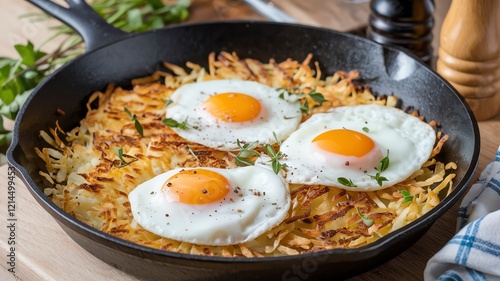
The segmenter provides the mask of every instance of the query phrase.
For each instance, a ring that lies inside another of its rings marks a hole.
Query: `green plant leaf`
[[[384,171],[388,168],[390,163],[389,156],[389,150],[387,150],[387,154],[384,158],[380,160],[379,165],[377,169],[379,172],[383,172]]]
[[[337,182],[341,184],[342,185],[349,187],[357,187],[352,181],[351,179],[348,179],[344,177],[339,177],[338,179],[337,177]]]
[[[163,19],[161,17],[157,16],[153,17],[151,17],[148,23],[148,29],[155,29],[162,28],[164,26]]]
[[[5,134],[7,132],[3,125],[3,118],[0,114],[0,134]]]
[[[2,85],[9,79],[11,71],[12,66],[9,64],[4,64],[4,65],[0,67],[0,85]]]
[[[25,44],[19,44],[14,46],[18,54],[17,58],[0,57],[0,115],[11,119],[15,118],[19,110],[31,92],[47,75],[84,52],[84,46],[82,38],[71,28],[63,24],[59,24],[49,28],[54,32],[41,45],[36,47],[29,41]],[[189,0],[178,0],[165,5],[163,0],[92,0],[91,6],[98,14],[116,27],[131,32],[159,28],[171,23],[175,23],[185,20],[188,15]],[[40,49],[47,42],[49,42],[62,35],[66,36],[52,53],[47,54]],[[52,18],[44,13],[31,13],[23,16],[34,21],[40,21]],[[142,126],[135,118],[133,121],[137,131],[141,133]],[[180,128],[197,128],[189,126],[186,121],[176,124]],[[5,153],[5,149],[1,148],[0,153]],[[2,138],[5,139],[9,142],[9,138]]]
[[[6,135],[4,134],[0,134],[0,146],[3,146],[6,142]]]
[[[374,221],[372,219],[368,218],[360,212],[360,210],[357,206],[356,210],[358,214],[362,220],[364,224],[368,227],[371,227],[369,226],[373,225]]]
[[[400,192],[403,197],[402,205],[403,204],[404,204],[412,201],[414,197],[414,196],[410,194],[411,193],[406,190],[401,190]]]
[[[312,90],[309,94],[309,95],[312,99],[318,103],[317,106],[321,106],[323,103],[328,101],[328,100],[324,98],[324,96],[320,93],[319,93],[314,90]]]
[[[22,63],[27,66],[33,66],[39,58],[45,57],[46,53],[36,50],[35,49],[33,44],[29,41],[26,45],[22,45],[18,44],[14,46],[16,50],[22,59]]]
[[[302,105],[301,103],[300,109],[301,113],[305,114],[309,114],[310,113],[308,100],[306,99],[304,103]]]
[[[34,70],[29,70],[25,72],[23,76],[26,79],[33,79],[39,75],[40,73]]]
[[[133,9],[132,9],[127,12],[127,16],[129,28],[130,31],[138,29],[143,23],[142,17],[141,10],[137,8]]]
[[[139,121],[136,119],[134,119],[134,125],[136,130],[139,134],[140,136],[144,137],[143,130],[143,128]]]
[[[278,161],[272,161],[272,168],[276,175],[277,174],[278,174],[282,167],[281,163]]]
[[[273,146],[271,145],[266,145],[265,148],[267,153],[270,157],[274,159],[277,155],[275,150]]]
[[[171,118],[166,118],[162,120],[163,124],[164,124],[169,127],[174,128],[178,127],[179,126],[179,122]]]
[[[0,57],[0,68],[2,68],[6,65],[10,65],[12,66],[16,64],[16,60],[15,60],[11,58],[4,57]]]
[[[153,8],[158,9],[163,7],[164,5],[162,1],[160,0],[146,0],[146,2],[148,2]]]
[[[5,105],[10,105],[14,100],[16,95],[15,94],[12,90],[12,89],[4,87],[3,89],[0,89],[0,98]]]

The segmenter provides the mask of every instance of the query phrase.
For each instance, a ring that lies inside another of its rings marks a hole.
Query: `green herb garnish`
[[[298,88],[294,88],[291,90],[286,89],[288,88],[277,88],[276,90],[280,93],[279,96],[279,98],[291,103],[294,102],[296,102],[303,98],[304,98],[305,95],[302,93],[301,92],[297,93],[298,92]]]
[[[118,168],[121,168],[131,164],[132,163],[138,160],[139,159],[132,156],[124,154],[123,153],[123,149],[121,148],[115,148],[114,150],[121,162]],[[124,157],[129,157],[133,159],[130,161],[126,161]]]
[[[369,128],[367,127],[363,127],[362,130],[367,133],[369,132]]]
[[[389,150],[387,150],[387,155],[382,159],[381,159],[377,168],[378,171],[381,172],[385,171],[389,166],[390,162],[389,157]]]
[[[353,180],[342,177],[338,177],[340,178],[337,178],[338,183],[339,183],[345,186],[350,187],[358,187],[351,181]]]
[[[240,149],[239,153],[235,156],[234,154],[233,156],[238,166],[252,166],[256,163],[254,159],[260,155],[257,151],[254,150],[255,146],[256,148],[256,143],[252,142],[253,143],[243,143],[238,140],[237,139],[237,144]]]
[[[322,94],[317,92],[314,89],[310,91],[308,95],[317,103],[311,108],[313,109],[319,107],[325,102],[327,101]],[[307,99],[308,98],[306,98],[300,108],[302,114],[309,114],[311,113],[311,109],[309,109],[309,103]]]
[[[272,145],[268,144],[264,146],[265,152],[271,159],[271,163],[273,171],[277,174],[278,174],[281,169],[284,168],[289,167],[285,164],[280,163],[281,158],[282,160],[283,155],[281,151],[276,151]]]
[[[318,103],[315,107],[318,107],[322,105],[323,103],[329,101],[327,100],[326,100],[322,94],[317,92],[314,90],[312,90],[309,94],[309,95],[312,99]]]
[[[254,149],[258,146],[256,142],[248,143],[243,143],[237,140],[237,144],[240,149],[239,153],[236,155],[232,154],[238,166],[246,166],[255,165],[255,158],[261,155],[259,152]],[[277,152],[274,147],[269,144],[263,145],[264,153],[271,158],[271,165],[274,172],[278,174],[281,169],[289,167],[287,165],[280,162],[284,156],[284,154],[278,150]],[[281,142],[276,135],[273,131],[273,135],[276,141],[276,142],[280,147]]]
[[[376,180],[379,186],[382,186],[383,185],[383,181],[387,181],[389,180],[385,177],[380,175],[380,173],[376,173],[376,175],[375,176],[371,175],[370,174],[370,178]]]
[[[301,103],[300,109],[301,113],[305,114],[309,114],[310,112],[308,100],[306,99],[304,103],[302,105]]]
[[[162,123],[169,127],[174,128],[178,128],[183,130],[191,128],[198,129],[198,127],[196,126],[192,126],[187,123],[187,116],[186,118],[183,122],[179,122],[174,119],[170,118],[166,118],[162,120]]]
[[[372,179],[376,180],[379,186],[381,186],[383,185],[383,181],[388,181],[388,179],[386,177],[382,176],[381,175],[382,172],[386,170],[389,166],[390,162],[389,157],[389,150],[387,150],[387,156],[380,160],[378,167],[376,169],[378,172],[373,176],[374,175],[369,175],[371,179]]]
[[[357,206],[356,210],[361,219],[366,226],[369,227],[373,225],[374,221],[372,219],[368,218],[361,213],[359,208]]]
[[[129,115],[130,119],[130,120],[134,122],[134,124],[136,131],[142,136],[140,137],[144,137],[143,132],[143,128],[139,121],[138,120],[136,114],[132,114],[127,108],[124,108],[124,111]]]
[[[264,147],[265,154],[266,153],[271,159],[271,163],[273,171],[277,174],[278,174],[281,169],[289,167],[285,164],[283,164],[279,161],[284,157],[284,155],[280,150],[276,151],[272,145],[268,144],[267,143]],[[275,139],[278,146],[281,146],[281,142],[277,137],[275,132],[273,132],[273,135]]]
[[[414,196],[410,194],[407,190],[401,190],[400,192],[403,197],[403,199],[402,203],[404,204],[412,201],[414,197]]]
[[[287,98],[291,95],[293,94],[286,88],[277,88],[276,90],[280,93],[279,96],[279,98],[287,101],[289,100]]]

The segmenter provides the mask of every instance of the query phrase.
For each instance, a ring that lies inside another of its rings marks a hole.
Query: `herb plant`
[[[11,120],[15,119],[21,107],[34,88],[47,76],[64,64],[84,53],[84,44],[81,37],[71,28],[62,24],[51,27],[53,32],[46,41],[38,46],[29,41],[24,45],[20,44],[14,46],[18,56],[14,58],[0,57],[0,154],[4,154],[10,142],[12,133],[7,129],[3,127],[3,119],[6,118]],[[177,23],[187,19],[190,0],[178,0],[166,6],[161,0],[93,0],[90,5],[97,13],[111,24],[128,32],[136,32],[159,28],[171,23]],[[47,53],[41,50],[45,43],[51,41],[60,36],[64,37],[59,46],[52,51]],[[23,16],[35,21],[42,21],[51,18],[45,13],[32,13]]]

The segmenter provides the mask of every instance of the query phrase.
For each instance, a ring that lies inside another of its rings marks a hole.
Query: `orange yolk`
[[[333,129],[325,132],[315,137],[312,142],[316,144],[322,150],[346,156],[352,156],[361,157],[369,153],[375,146],[375,144],[373,140],[367,136],[361,133],[354,131],[346,129]]]
[[[178,201],[187,204],[203,204],[216,202],[223,198],[229,191],[229,182],[224,176],[212,171],[200,169],[195,169],[191,170],[184,170],[169,178],[163,185],[162,189],[169,189],[170,192],[178,196]]]
[[[228,92],[215,95],[207,99],[203,104],[203,108],[215,118],[225,122],[241,122],[250,121],[259,115],[261,108],[261,104],[257,99],[245,94],[233,92]]]

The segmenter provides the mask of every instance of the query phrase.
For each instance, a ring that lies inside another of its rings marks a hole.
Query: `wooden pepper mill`
[[[500,110],[500,0],[453,0],[442,26],[440,38],[440,45],[438,53],[437,72],[450,82],[466,100],[471,107],[477,120],[486,120],[496,115]]]
[[[406,48],[422,59],[425,63],[430,64],[433,56],[433,50],[431,43],[433,38],[432,31],[434,24],[434,20],[433,16],[434,10],[434,4],[432,0],[371,0],[370,5],[371,13],[369,19],[369,24],[367,30],[367,37],[372,40],[382,44],[398,45]]]

